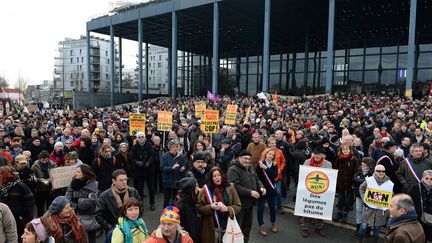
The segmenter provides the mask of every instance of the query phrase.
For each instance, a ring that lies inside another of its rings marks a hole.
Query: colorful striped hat
[[[168,221],[180,224],[180,220],[179,209],[176,207],[171,206],[167,206],[163,211],[162,214],[160,218],[160,222],[164,221]]]

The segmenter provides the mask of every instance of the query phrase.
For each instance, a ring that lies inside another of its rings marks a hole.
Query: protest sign
[[[145,128],[146,120],[145,114],[135,113],[130,113],[129,119],[130,123],[130,135],[133,136],[140,131],[143,132],[145,132]]]
[[[305,166],[300,166],[299,175],[299,180],[297,189],[295,209],[294,215],[327,220],[332,220],[332,215],[336,188],[337,174],[338,170],[317,167]]]
[[[74,166],[66,166],[54,168],[49,170],[49,173],[52,185],[52,189],[64,188],[69,186],[76,171],[77,166],[73,165]]]
[[[238,106],[236,105],[228,105],[227,107],[227,111],[225,115],[225,124],[230,125],[235,125],[236,123],[236,119]]]
[[[393,184],[394,183],[389,180],[379,186],[375,179],[375,178],[371,176],[366,178],[366,185],[367,185],[364,197],[363,199],[365,204],[372,208],[383,210],[387,210],[389,208],[390,202],[393,192]]]
[[[162,111],[158,111],[157,128],[158,131],[171,131],[172,127],[172,112]]]
[[[219,131],[219,111],[217,110],[205,110],[204,113],[202,121],[202,125],[204,128],[204,132],[207,133],[218,133]]]
[[[245,117],[244,118],[243,124],[249,124],[249,119],[251,111],[251,107],[250,107],[248,108],[247,108]]]
[[[206,109],[206,102],[202,101],[199,101],[195,102],[195,115],[197,118],[201,118],[203,116],[204,112]]]

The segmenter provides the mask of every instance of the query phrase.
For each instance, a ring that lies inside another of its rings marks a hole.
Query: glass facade
[[[333,92],[376,92],[403,93],[405,88],[407,61],[407,45],[398,46],[358,48],[354,49],[335,50],[334,55]],[[280,95],[306,95],[321,94],[325,92],[326,74],[326,51],[318,51],[316,52],[309,52],[307,56],[303,53],[285,53],[270,55],[269,93],[273,93],[277,90]],[[262,85],[262,65],[263,57],[254,53],[249,53],[245,56],[233,57],[220,60],[218,94],[233,95],[237,94],[250,96],[260,92]],[[178,59],[178,86],[181,95],[206,95],[207,90],[211,90],[211,58],[204,56],[196,56],[191,53],[180,53]],[[422,44],[417,48],[415,66],[413,89],[425,93],[432,79],[432,44]]]

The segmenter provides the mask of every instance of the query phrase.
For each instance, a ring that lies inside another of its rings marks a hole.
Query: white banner
[[[305,166],[300,165],[299,180],[297,190],[294,215],[298,216],[328,220],[332,220],[332,216],[335,196],[337,176],[338,170],[317,167]]]

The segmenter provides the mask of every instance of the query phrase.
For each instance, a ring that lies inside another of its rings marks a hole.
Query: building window
[[[162,59],[162,56],[160,54],[159,56],[159,61],[163,60]]]
[[[70,56],[73,56],[73,50],[70,50]]]
[[[106,74],[106,78],[108,81],[109,77],[109,74]]]
[[[158,62],[158,68],[162,68],[162,63],[160,62]]]
[[[108,57],[108,51],[105,51],[106,57]]]
[[[82,55],[82,49],[80,49],[79,52],[80,55]]]
[[[77,63],[79,63],[79,57],[77,57]]]
[[[70,78],[73,79],[73,73],[70,73]]]
[[[83,63],[83,57],[81,57],[81,63]]]
[[[73,61],[73,58],[70,58],[70,62],[72,65]]]

